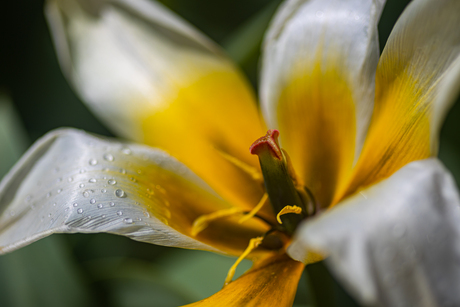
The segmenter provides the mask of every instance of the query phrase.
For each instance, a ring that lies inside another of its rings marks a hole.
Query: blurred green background
[[[135,242],[123,237],[102,234],[92,235],[54,235],[13,253],[0,257],[0,306],[44,306],[48,307],[75,306],[175,306],[199,300],[219,290],[234,259],[208,253],[167,248]],[[3,1],[0,13],[0,175],[1,178],[31,143],[51,129],[68,126],[110,136],[110,132],[91,114],[73,93],[60,72],[43,13],[43,1],[31,0]],[[229,54],[241,67],[256,88],[262,35],[281,0],[239,0],[227,1],[205,0],[163,0],[164,4],[189,21],[225,48]],[[357,306],[354,302],[332,278],[323,264],[319,263],[308,267],[309,276],[316,282],[309,285],[306,273],[301,281],[294,306],[307,306],[316,302],[318,306]],[[440,157],[460,183],[459,143],[460,106],[456,105],[450,113],[442,131]],[[382,49],[396,19],[409,1],[405,0],[389,0],[379,25],[380,41]],[[239,275],[251,266],[246,262],[239,267]],[[314,293],[315,299],[308,295],[308,287]]]

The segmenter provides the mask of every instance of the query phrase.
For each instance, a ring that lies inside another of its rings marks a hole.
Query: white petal
[[[77,0],[48,0],[46,11],[61,66],[68,80],[83,100],[111,128],[121,135],[137,141],[143,141],[142,123],[148,115],[161,111],[177,98],[180,90],[189,86],[207,74],[224,71],[234,74],[238,74],[229,61],[212,42],[156,1],[140,0],[91,1]]]
[[[295,78],[311,75],[318,66],[323,72],[333,70],[344,78],[344,82],[350,87],[355,106],[356,118],[356,151],[355,156],[357,157],[366,133],[372,110],[374,95],[374,79],[379,53],[377,25],[385,0],[290,0],[281,6],[266,36],[264,49],[260,91],[263,113],[270,127],[278,128],[279,124],[277,114],[282,94]],[[331,83],[329,88],[336,85]]]
[[[171,204],[167,203],[165,195],[171,193],[167,185],[170,175],[174,174],[183,179],[184,185],[177,183],[182,192],[192,198],[191,190],[202,191],[194,197],[208,196],[215,200],[216,207],[220,201],[207,186],[184,166],[162,151],[135,144],[124,144],[110,140],[101,139],[77,130],[63,129],[49,133],[37,142],[5,177],[0,184],[0,254],[9,252],[53,233],[82,233],[105,232],[124,235],[136,240],[163,245],[216,251],[217,249],[185,235],[168,225],[175,219],[174,200],[170,198]],[[173,195],[174,199],[179,199],[180,195]],[[205,199],[195,199],[199,203]]]
[[[378,87],[382,90],[376,94],[383,97],[381,114],[389,108],[389,113],[394,112],[395,106],[405,105],[397,101],[408,101],[417,105],[418,110],[428,110],[424,112],[418,111],[430,118],[431,146],[431,152],[433,156],[437,156],[439,131],[442,125],[445,115],[457,98],[460,90],[460,2],[456,0],[415,0],[410,3],[396,24],[389,38],[384,50],[378,68],[377,77]],[[406,91],[406,96],[389,95],[389,100],[384,97],[395,88],[402,94]],[[412,101],[412,97],[417,98]]]
[[[317,218],[302,225],[288,252],[294,259],[303,260],[308,250],[319,252],[327,256],[327,263],[335,274],[344,285],[362,304],[373,306],[460,306],[460,293],[457,288],[460,283],[460,203],[455,182],[438,160],[428,159],[409,164],[384,181],[353,196]]]

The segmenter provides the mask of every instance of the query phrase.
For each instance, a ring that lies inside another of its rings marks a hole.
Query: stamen
[[[263,177],[262,175],[257,168],[251,166],[242,161],[235,157],[226,153],[216,149],[219,154],[228,161],[250,176],[251,176],[253,180],[261,182],[263,182]]]
[[[229,270],[227,276],[225,280],[224,287],[228,285],[232,280],[234,276],[237,267],[244,258],[248,255],[261,244],[264,238],[265,237],[257,237],[251,239],[248,246],[244,252],[240,256]]]
[[[302,214],[302,208],[301,208],[297,206],[288,206],[290,205],[286,206],[278,213],[276,217],[279,224],[282,224],[282,220],[280,218],[281,215],[287,214],[289,213]]]
[[[262,208],[266,203],[268,199],[268,195],[269,194],[265,193],[264,194],[259,202],[249,213],[244,215],[239,221],[240,224],[245,222],[255,216]]]
[[[225,209],[216,211],[209,214],[203,215],[197,218],[193,223],[191,234],[193,236],[195,236],[202,231],[208,227],[209,223],[217,219],[243,213],[242,212],[242,210],[238,208],[234,207],[233,208]]]

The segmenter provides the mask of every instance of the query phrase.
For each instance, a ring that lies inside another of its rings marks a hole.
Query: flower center
[[[277,219],[280,224],[279,228],[287,234],[292,235],[301,220],[314,214],[316,210],[315,200],[311,192],[304,186],[296,175],[288,154],[280,147],[278,142],[279,130],[268,130],[266,135],[260,138],[253,143],[250,148],[250,153],[258,156],[264,180],[265,189],[273,209],[277,215]]]

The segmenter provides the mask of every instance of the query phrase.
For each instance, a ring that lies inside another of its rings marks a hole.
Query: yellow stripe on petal
[[[295,261],[284,254],[282,255],[275,255],[265,259],[255,264],[253,268],[236,280],[232,282],[214,295],[199,302],[187,305],[189,307],[239,307],[243,306],[248,307],[254,306],[261,307],[291,307],[293,302],[299,280],[303,271],[304,265],[300,262]]]
[[[458,16],[460,9],[460,2],[456,0],[433,1],[429,0],[418,0],[410,3],[396,24],[388,40],[378,66],[376,76],[376,88],[375,109],[362,153],[349,186],[344,193],[337,195],[336,202],[342,197],[388,177],[409,162],[437,155],[438,135],[444,117],[459,92],[460,46],[460,20]]]
[[[290,155],[295,170],[323,207],[329,205],[333,194],[340,181],[348,176],[354,159],[356,130],[355,107],[351,90],[338,71],[332,69],[324,71],[318,64],[310,74],[294,78],[281,95],[278,111],[279,117],[278,121],[279,125],[281,145]]]
[[[229,69],[228,71],[214,71],[204,75],[188,86],[183,88],[169,101],[165,102],[166,107],[153,111],[143,119],[144,142],[161,148],[167,151],[184,163],[209,184],[223,197],[245,210],[249,210],[258,203],[263,194],[263,186],[260,181],[255,179],[254,171],[250,174],[247,169],[259,170],[258,161],[249,154],[249,146],[261,135],[262,127],[251,92],[239,75]],[[243,168],[238,165],[248,166]]]
[[[353,0],[311,0],[307,1],[287,0],[278,10],[265,38],[260,94],[263,113],[270,128],[280,130],[280,145],[290,154],[295,169],[323,208],[329,205],[338,186],[348,179],[349,173],[361,150],[372,113],[375,71],[378,61],[377,23],[385,1]]]
[[[374,114],[365,144],[355,170],[353,180],[347,191],[348,194],[388,177],[405,165],[410,162],[427,158],[431,156],[430,130],[430,118],[431,107],[429,101],[431,94],[423,91],[414,79],[404,74],[400,76],[391,84],[386,83],[378,73],[376,90],[377,94]]]

